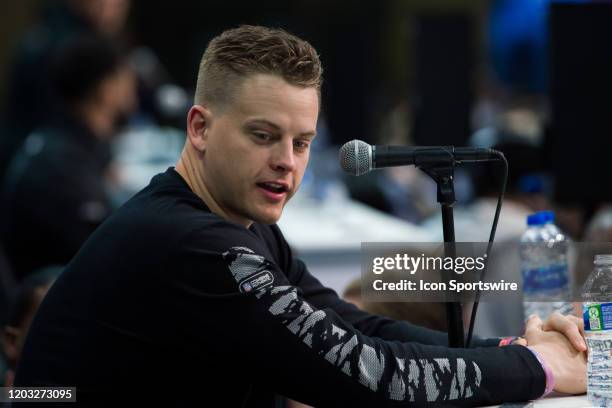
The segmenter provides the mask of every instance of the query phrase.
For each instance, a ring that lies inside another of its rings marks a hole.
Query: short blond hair
[[[211,40],[202,57],[198,74],[194,103],[199,105],[223,106],[233,100],[239,86],[247,76],[259,73],[277,75],[292,85],[304,87],[314,87],[320,93],[322,82],[322,66],[316,51],[309,43],[281,29],[244,25],[239,27],[227,30]]]

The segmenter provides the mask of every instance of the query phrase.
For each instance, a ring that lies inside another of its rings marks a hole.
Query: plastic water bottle
[[[583,289],[583,315],[588,352],[587,373],[587,398],[592,405],[599,407],[612,407],[612,255],[595,255],[595,267],[585,283]]]
[[[573,309],[569,299],[568,263],[567,256],[569,243],[566,237],[554,224],[554,214],[550,211],[542,211],[528,216],[527,220],[528,228],[521,238],[520,245],[521,268],[523,279],[523,295],[524,315],[525,319],[534,313],[545,320],[552,312],[557,311],[563,314],[571,313]]]
[[[558,297],[562,298],[561,300],[552,302],[552,307],[553,311],[557,311],[565,315],[570,314],[575,314],[570,295],[571,279],[568,267],[568,254],[570,243],[569,239],[563,233],[554,222],[555,218],[553,211],[545,211],[547,221],[544,225],[545,235],[549,243],[552,242],[562,253],[559,257],[559,261],[558,265],[561,266],[564,277],[561,279],[566,282],[565,287],[558,291]]]

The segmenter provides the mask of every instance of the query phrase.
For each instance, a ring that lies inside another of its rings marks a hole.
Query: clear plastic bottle
[[[542,211],[529,216],[527,220],[528,228],[521,238],[520,245],[521,268],[523,279],[523,293],[524,317],[526,318],[533,314],[537,315],[545,320],[552,312],[556,311],[567,314],[572,312],[572,306],[569,300],[568,262],[567,257],[569,243],[566,237],[554,224],[554,214],[550,211]]]
[[[583,315],[588,351],[587,374],[587,397],[592,406],[603,407],[612,407],[612,255],[595,255],[595,268],[588,278],[583,287]]]
[[[557,263],[561,268],[559,273],[565,275],[560,279],[564,281],[566,286],[561,289],[558,296],[563,299],[551,302],[553,311],[557,311],[565,315],[570,314],[575,314],[573,305],[570,300],[571,276],[569,273],[568,265],[570,241],[568,237],[564,234],[554,222],[555,218],[553,211],[544,211],[547,221],[544,225],[545,235],[549,242],[554,244],[558,253]]]

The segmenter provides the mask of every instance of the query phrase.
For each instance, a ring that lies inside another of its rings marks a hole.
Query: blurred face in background
[[[293,86],[277,75],[253,74],[243,79],[236,96],[224,107],[210,110],[199,106],[192,107],[191,118],[195,111],[201,112],[206,125],[203,129],[204,151],[202,158],[202,177],[207,190],[226,217],[247,227],[253,221],[269,224],[277,222],[285,205],[296,192],[301,181],[308,161],[311,142],[315,135],[319,107],[318,92],[314,87]]]
[[[112,36],[118,34],[123,28],[127,19],[130,4],[130,0],[71,0],[72,7],[95,27],[98,31]]]
[[[96,108],[107,115],[109,126],[108,132],[105,136],[110,137],[124,124],[131,113],[136,109],[138,101],[137,92],[137,80],[135,75],[131,68],[126,65],[121,65],[114,73],[103,80],[100,84],[97,90],[94,103]]]

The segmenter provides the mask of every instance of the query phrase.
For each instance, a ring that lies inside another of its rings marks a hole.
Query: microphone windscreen
[[[358,176],[369,172],[372,168],[372,149],[370,145],[360,140],[355,139],[346,143],[340,148],[339,157],[340,164],[343,170],[352,175]]]

